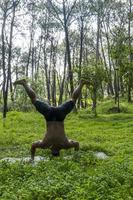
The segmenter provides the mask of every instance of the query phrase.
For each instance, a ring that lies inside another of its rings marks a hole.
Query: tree
[[[82,72],[82,76],[86,81],[87,79],[88,83],[87,87],[88,87],[91,94],[92,101],[93,103],[92,108],[92,112],[93,112],[95,117],[97,116],[97,112],[96,108],[97,102],[98,93],[100,92],[102,82],[106,81],[106,74],[104,69],[102,65],[98,64],[96,68],[96,64],[93,58],[91,64],[91,65],[85,67],[85,65]]]
[[[128,39],[129,55],[129,69],[128,84],[128,102],[131,102],[132,101],[131,96],[132,81],[133,73],[133,69],[132,71],[133,65],[133,51],[132,46],[131,31],[131,21],[133,20],[132,11],[132,4],[131,0],[129,0],[129,5],[128,20]]]
[[[67,55],[68,69],[68,73],[70,82],[70,86],[71,96],[73,92],[73,76],[71,60],[70,44],[69,39],[69,28],[71,20],[72,19],[71,16],[76,4],[77,0],[76,0],[71,4],[64,0],[62,0],[62,3],[61,1],[62,8],[59,8],[57,5],[57,4],[50,0],[49,2],[48,0],[46,6],[49,11],[51,11],[52,8],[53,15],[58,19],[56,20],[59,20],[64,30],[65,34],[66,50]]]
[[[3,118],[6,118],[6,114],[8,109],[7,106],[8,97],[9,85],[10,82],[10,88],[12,93],[12,86],[11,73],[11,69],[12,51],[12,46],[13,32],[15,16],[16,9],[19,3],[19,1],[17,0],[11,0],[13,1],[8,1],[2,2],[1,7],[3,14],[2,33],[1,31],[2,39],[2,57],[3,75],[3,98],[4,102],[3,111]],[[5,35],[6,27],[6,23],[7,17],[11,15],[12,13],[10,24],[9,45],[8,43],[8,59],[6,63],[6,40]],[[7,62],[7,66],[6,68],[6,64]]]

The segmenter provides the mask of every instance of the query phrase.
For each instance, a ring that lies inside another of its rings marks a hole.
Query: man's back
[[[54,121],[49,121],[46,123],[47,127],[46,134],[44,139],[48,141],[49,142],[53,142],[51,143],[57,144],[66,142],[67,139],[65,135],[64,126],[64,122]]]

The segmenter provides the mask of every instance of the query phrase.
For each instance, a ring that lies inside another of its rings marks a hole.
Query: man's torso
[[[65,136],[64,126],[64,122],[52,121],[51,122],[47,122],[47,129],[44,140],[47,142],[51,143],[52,145],[55,144],[55,145],[58,144],[63,144],[67,142],[68,141],[66,135]]]

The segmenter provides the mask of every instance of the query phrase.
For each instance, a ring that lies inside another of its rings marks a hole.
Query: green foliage
[[[65,122],[66,131],[69,138],[79,141],[81,148],[79,152],[75,152],[72,150],[62,150],[60,158],[51,158],[48,162],[42,161],[36,165],[19,163],[19,162],[12,164],[5,162],[0,162],[0,199],[5,200],[11,199],[12,200],[37,200],[52,199],[60,200],[64,199],[75,200],[104,200],[133,199],[133,173],[132,169],[133,165],[133,150],[132,146],[133,136],[133,127],[132,122],[133,106],[128,104],[128,113],[110,114],[108,115],[104,113],[112,106],[112,102],[107,101],[98,106],[99,117],[95,118],[86,111],[82,110],[77,114],[70,114],[67,118]],[[41,139],[45,126],[43,117],[36,113],[9,112],[6,120],[2,124],[2,116],[0,115],[1,124],[0,125],[0,142],[1,158],[8,157],[20,157],[29,156],[29,152],[30,146],[33,141]],[[100,160],[95,157],[94,152],[103,150],[109,157],[105,160]],[[50,150],[38,150],[36,154],[50,158]],[[121,105],[127,107],[126,103],[122,102]]]
[[[132,81],[133,77],[133,63],[132,58],[131,58],[133,53],[133,49],[132,45],[129,45],[129,36],[127,34],[125,29],[121,28],[118,28],[114,29],[115,36],[114,40],[114,44],[111,47],[110,54],[112,58],[115,62],[116,67],[119,69],[119,74],[123,79],[126,85],[130,85],[130,87],[133,87]]]
[[[102,65],[90,65],[92,66],[87,66],[83,68],[82,77],[86,80],[88,80],[89,84],[87,86],[92,90],[90,91],[94,90],[95,87],[96,89],[96,90],[100,88],[101,84],[105,79],[106,81],[106,74],[104,69]]]
[[[92,65],[84,67],[83,66],[82,74],[82,78],[88,81],[87,88],[88,86],[91,96],[91,98],[93,102],[92,111],[93,111],[95,116],[97,116],[96,106],[97,102],[97,97],[102,98],[103,94],[102,87],[102,83],[105,82],[106,78],[106,74],[104,69],[102,65],[98,64],[97,65],[93,59],[92,60]]]

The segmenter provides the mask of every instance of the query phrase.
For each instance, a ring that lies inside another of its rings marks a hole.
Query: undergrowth
[[[55,200],[59,200],[63,199],[74,200],[124,200],[133,199],[133,120],[133,105],[128,105],[126,113],[110,114],[106,114],[106,110],[110,107],[104,102],[101,107],[97,108],[100,113],[96,119],[86,110],[82,110],[76,114],[73,113],[68,116],[65,122],[66,133],[69,138],[80,142],[80,149],[77,153],[72,150],[62,150],[59,158],[52,158],[49,150],[37,150],[36,155],[40,155],[50,159],[46,162],[42,161],[35,165],[17,162],[13,164],[6,162],[0,162],[0,199],[3,200]],[[30,155],[30,149],[31,143],[42,138],[45,131],[45,123],[43,117],[39,114],[35,112],[26,113],[13,111],[8,113],[6,121],[2,121],[2,116],[0,115],[1,120],[0,127],[0,158],[11,157],[25,157]],[[107,154],[109,158],[102,160],[97,158],[94,153],[101,151]],[[122,105],[126,107],[126,102]]]

